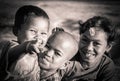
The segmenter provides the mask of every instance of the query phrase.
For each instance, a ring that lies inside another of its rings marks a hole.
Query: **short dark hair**
[[[42,9],[36,6],[30,5],[26,5],[21,7],[17,10],[15,17],[15,21],[13,29],[13,34],[16,35],[17,35],[19,29],[21,29],[21,24],[24,24],[25,23],[27,18],[29,18],[27,17],[31,15],[29,14],[35,14],[33,15],[38,16],[48,19],[48,23],[49,21],[49,17],[46,12]]]
[[[95,16],[89,19],[85,22],[84,22],[80,28],[80,32],[81,34],[88,30],[92,27],[98,27],[104,30],[104,31],[107,35],[108,38],[107,41],[109,43],[113,42],[117,37],[117,34],[120,32],[117,32],[118,27],[115,27],[110,20],[111,19],[109,19],[105,17],[97,16]]]
[[[57,27],[52,29],[52,33],[54,33],[58,31],[64,31],[64,29],[60,27]]]

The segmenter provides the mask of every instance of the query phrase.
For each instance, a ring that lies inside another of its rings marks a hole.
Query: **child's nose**
[[[43,40],[40,36],[36,36],[36,39],[39,44],[43,44]]]
[[[93,44],[91,43],[89,43],[87,47],[87,51],[93,51]]]
[[[39,48],[40,51],[44,46],[44,44],[42,40],[40,40],[36,39],[34,45],[35,43],[35,47],[36,45],[38,49]]]
[[[54,54],[54,50],[49,50],[47,54],[47,56],[52,57]]]
[[[38,39],[42,39],[42,34],[39,32],[36,33],[36,38]]]
[[[43,44],[43,40],[41,39],[37,41],[39,42],[38,43],[41,45]]]

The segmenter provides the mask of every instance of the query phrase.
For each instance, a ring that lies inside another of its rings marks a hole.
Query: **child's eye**
[[[43,32],[40,34],[43,36],[47,36],[47,33]]]
[[[47,33],[41,33],[41,35],[43,38],[47,38]]]
[[[57,56],[61,56],[61,54],[57,51],[55,51],[55,55]]]
[[[48,34],[44,32],[40,33],[43,35],[47,35]]]
[[[33,29],[29,30],[33,33],[31,34],[36,34],[38,32],[35,30],[31,30]]]
[[[94,42],[93,45],[96,46],[100,45],[100,43],[96,42]]]

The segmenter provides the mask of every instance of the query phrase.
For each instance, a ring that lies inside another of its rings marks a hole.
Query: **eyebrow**
[[[94,40],[90,38],[89,38],[85,35],[83,35],[83,38],[87,38],[85,39],[90,40],[100,42],[100,40],[94,39]]]
[[[60,54],[61,57],[63,54],[63,52],[57,49],[52,48]]]

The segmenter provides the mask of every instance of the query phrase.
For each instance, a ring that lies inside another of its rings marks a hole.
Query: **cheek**
[[[101,56],[105,53],[106,49],[103,45],[102,47],[101,47],[97,49],[96,48],[96,52],[99,53],[97,54]]]
[[[48,38],[49,37],[45,36],[41,38],[45,41],[49,40],[48,39]]]
[[[54,57],[54,64],[59,65],[61,65],[62,61],[62,59],[57,57]]]
[[[30,32],[26,32],[25,35],[25,37],[27,41],[34,40],[35,40],[35,35],[34,35]]]
[[[86,42],[81,40],[79,43],[79,48],[83,48],[88,46],[89,44],[89,42]]]
[[[48,40],[48,36],[42,36],[42,39],[45,44],[46,44],[46,43]]]
[[[53,63],[53,67],[57,69],[59,68],[64,64],[63,61],[59,60],[60,61],[56,61]]]
[[[87,51],[87,45],[82,43],[80,43],[79,46],[79,51],[82,50]]]
[[[18,37],[18,41],[21,43],[23,43],[28,40],[28,37],[26,32],[24,31],[20,32],[19,31]]]
[[[65,56],[63,56],[58,59],[57,60],[57,64],[61,65],[60,66],[64,64],[65,62],[69,60],[69,58]]]

